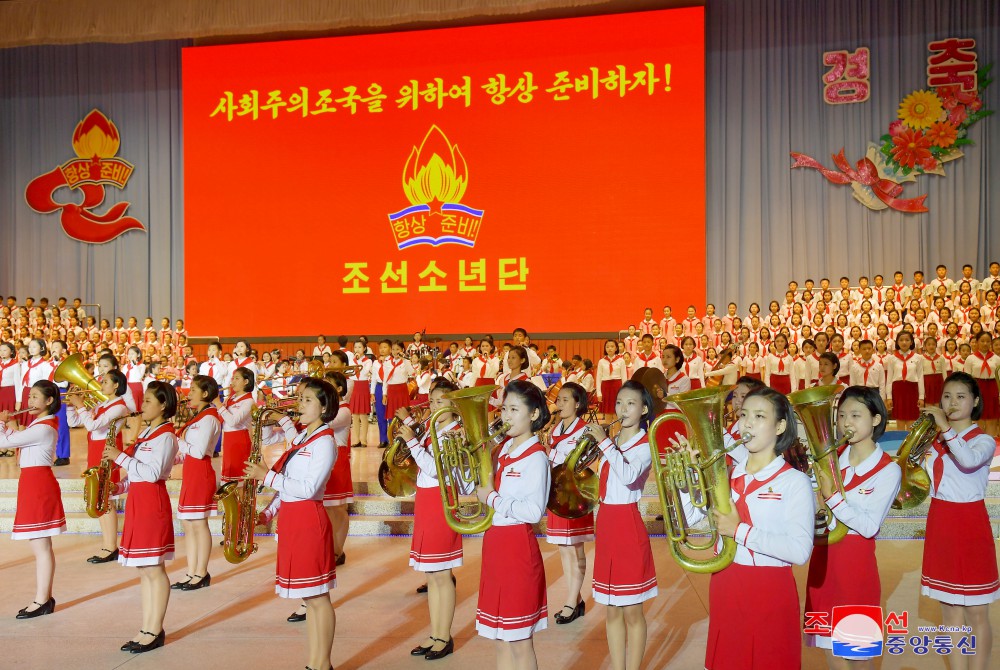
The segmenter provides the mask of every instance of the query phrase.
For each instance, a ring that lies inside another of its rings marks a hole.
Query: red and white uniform
[[[886,398],[885,375],[884,368],[875,355],[868,361],[862,358],[857,358],[852,361],[850,372],[850,384],[857,386],[866,386],[878,389],[880,396],[884,399]]]
[[[970,606],[987,604],[1000,598],[1000,582],[992,528],[984,501],[990,466],[996,446],[995,439],[973,424],[958,434],[953,428],[943,433],[933,444],[924,467],[931,476],[931,502],[928,514],[921,580],[921,594],[952,605]]]
[[[126,567],[141,567],[161,564],[174,558],[174,540],[172,510],[165,483],[174,464],[177,452],[177,442],[172,424],[168,421],[154,428],[145,428],[134,445],[134,457],[122,452],[115,461],[128,475],[124,485],[129,494],[126,500],[125,516],[118,561]]]
[[[558,357],[554,358],[547,356],[542,360],[539,372],[543,374],[560,373],[562,366],[562,359]]]
[[[643,319],[639,324],[637,333],[639,337],[646,334],[652,334],[652,327],[658,323],[652,319]]]
[[[950,355],[946,353],[941,354],[944,361],[944,370],[946,379],[954,372],[964,370],[964,361],[956,351],[954,354]]]
[[[594,540],[594,517],[592,512],[575,519],[567,519],[548,511],[546,538],[548,543],[558,545],[577,545]],[[560,421],[552,431],[549,461],[553,467],[564,463],[568,455],[576,446],[577,440],[582,437],[587,425],[585,421],[579,417],[574,417],[568,428],[564,428],[564,422]]]
[[[307,598],[324,594],[336,587],[335,561],[332,528],[328,516],[322,509],[323,492],[337,457],[333,431],[325,423],[310,433],[306,431],[298,432],[290,419],[283,417],[278,423],[290,445],[263,479],[263,484],[276,490],[278,494],[263,513],[265,519],[269,520],[277,514],[281,537],[278,546],[275,593],[284,598]]]
[[[22,376],[21,363],[16,356],[7,361],[0,361],[0,411],[8,411],[12,413],[15,411],[16,405],[21,399],[21,390]]]
[[[663,370],[662,361],[659,355],[654,352],[647,354],[640,352],[632,359],[632,366],[633,372],[641,368],[650,367],[656,368],[661,371]]]
[[[764,384],[786,395],[798,388],[798,379],[793,360],[789,353],[785,352],[781,355],[769,353],[764,359],[763,376]]]
[[[179,454],[183,459],[181,488],[177,511],[177,518],[186,520],[203,519],[218,515],[218,503],[213,499],[217,488],[216,474],[212,462],[212,455],[222,430],[222,422],[216,407],[208,406],[200,411],[186,424],[177,440]]]
[[[964,370],[977,380],[982,396],[982,412],[981,419],[988,420],[1000,418],[1000,395],[994,375],[1000,366],[1000,357],[990,353],[984,355],[977,351],[968,357],[964,364]]]
[[[943,356],[936,354],[932,356],[921,354],[923,361],[924,389],[925,389],[925,404],[936,405],[940,402],[945,376],[945,360]]]
[[[762,379],[762,375],[764,364],[764,358],[759,355],[753,356],[749,354],[741,358],[744,371],[744,375],[757,379]]]
[[[487,357],[479,354],[472,362],[472,369],[476,376],[476,380],[475,385],[479,386],[495,384],[499,369],[500,364],[497,356],[493,356]]]
[[[414,512],[414,525],[408,564],[419,572],[434,572],[462,566],[463,560],[462,537],[447,524],[440,492],[435,461],[430,448],[430,435],[428,430],[421,438],[408,441],[407,445],[418,468]],[[439,428],[439,435],[458,428],[458,421],[453,421]]]
[[[746,462],[735,462],[730,481],[733,501],[741,519],[735,533],[736,555],[731,565],[712,575],[710,583],[709,625],[705,667],[760,669],[801,668],[801,625],[799,600],[791,564],[802,565],[809,561],[814,539],[815,498],[809,476],[788,466],[782,456],[778,457],[754,474],[746,472]],[[688,495],[682,495],[685,515],[692,525],[705,517],[701,510],[693,507]]]
[[[430,389],[433,378],[432,373],[428,370],[424,370],[416,373],[414,380],[417,385],[416,394],[414,400],[414,404],[420,404],[428,402]]]
[[[142,382],[145,375],[146,368],[145,364],[128,362],[121,369],[125,375],[132,395],[133,407],[137,410],[141,409],[144,390]]]
[[[20,364],[21,380],[19,396],[22,410],[27,408],[30,389],[37,381],[53,379],[55,367],[51,360],[37,356]],[[19,420],[22,425],[28,425],[34,419],[33,415],[25,414],[20,416]]]
[[[228,364],[220,359],[212,357],[199,365],[199,374],[209,376],[215,379],[220,389],[225,389],[228,375]]]
[[[592,588],[594,601],[606,605],[622,606],[638,604],[655,597],[658,592],[652,554],[647,531],[638,510],[638,504],[651,467],[652,456],[646,431],[640,429],[636,434],[619,445],[607,438],[600,443],[603,459],[600,469],[599,491],[601,504],[598,509],[596,524],[596,538]]]
[[[839,605],[880,605],[881,589],[875,551],[875,538],[900,487],[902,470],[878,445],[872,453],[855,467],[850,465],[851,445],[840,451],[838,463],[841,471],[846,497],[836,491],[826,502],[838,523],[845,523],[849,528],[847,536],[837,544],[815,544],[810,562],[805,612],[822,611],[832,616],[832,607]],[[829,635],[806,634],[806,645],[832,649],[832,641]]]
[[[887,378],[886,387],[893,404],[892,415],[895,420],[916,420],[919,415],[918,400],[924,400],[924,387],[923,368],[920,358],[912,350],[905,355],[898,351],[886,358],[883,363],[886,368]]]
[[[589,396],[594,393],[596,389],[595,376],[593,370],[581,370],[576,381],[582,386]]]
[[[332,354],[332,348],[327,344],[321,345],[323,346],[318,345],[314,346],[312,354],[313,357],[321,357],[325,354]]]
[[[383,385],[383,398],[385,402],[387,418],[393,416],[398,409],[409,405],[409,396],[407,381],[414,376],[414,370],[411,363],[407,360],[402,358],[397,359],[391,357],[381,362],[377,370],[378,379]]]
[[[551,477],[548,458],[543,447],[533,435],[515,447],[509,438],[500,445],[494,484],[495,491],[488,496],[487,503],[494,511],[492,524],[483,537],[481,574],[476,617],[476,627],[479,636],[511,642],[531,638],[535,632],[547,628],[547,604],[544,568],[540,551],[532,527],[545,514]],[[512,570],[511,565],[518,565],[518,570]]]
[[[637,354],[640,340],[639,336],[626,336],[623,341],[626,352],[630,354],[630,357],[634,360]]]
[[[66,405],[66,414],[69,427],[84,427],[88,432],[87,468],[95,467],[100,463],[111,422],[130,413],[124,396],[117,396],[100,403],[91,410],[84,407],[78,409],[71,404]],[[123,449],[123,438],[120,429],[117,435],[117,448]],[[113,481],[118,482],[117,474]],[[117,428],[122,429],[121,422]]]
[[[342,402],[335,417],[328,424],[333,431],[335,443],[337,448],[337,458],[325,487],[323,495],[323,505],[331,507],[349,504],[353,501],[353,482],[351,470],[351,449],[350,445],[351,413],[348,403]]]
[[[669,339],[673,339],[674,335],[674,328],[678,321],[673,316],[662,318],[659,322],[659,324],[661,335]]]
[[[353,381],[353,388],[349,401],[352,414],[368,414],[371,408],[371,393],[370,386],[372,365],[372,361],[365,356],[353,363],[359,368],[350,376],[349,381]]]
[[[250,430],[252,422],[252,409],[254,405],[252,394],[248,392],[237,396],[230,396],[217,410],[223,427],[222,444],[222,468],[221,477],[223,482],[241,479],[245,470],[245,463],[251,452],[251,441]]]
[[[680,322],[683,328],[683,336],[696,337],[696,325],[702,321],[695,317],[687,317]]]
[[[50,416],[35,421],[22,431],[13,431],[5,424],[0,424],[0,449],[17,449],[20,472],[18,484],[16,508],[11,538],[15,540],[28,540],[57,535],[66,531],[66,520],[61,498],[61,491],[52,471],[55,454],[58,431],[58,417]]]

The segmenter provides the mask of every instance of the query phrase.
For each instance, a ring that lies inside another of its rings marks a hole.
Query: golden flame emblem
[[[97,109],[93,109],[83,120],[78,123],[74,132],[72,141],[75,153],[82,159],[105,158],[110,158],[116,155],[120,146],[120,136],[117,128],[112,121]]]
[[[434,203],[459,203],[465,193],[468,175],[466,162],[457,145],[452,145],[444,134],[436,125],[432,125],[419,148],[413,147],[405,165],[402,178],[403,189],[409,201],[414,205],[424,205]]]

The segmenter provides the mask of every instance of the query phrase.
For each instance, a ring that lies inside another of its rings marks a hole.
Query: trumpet
[[[591,469],[591,465],[596,462],[601,455],[597,440],[588,429],[568,455],[564,463],[556,466],[552,469],[550,490],[547,509],[558,516],[569,519],[579,518],[592,512],[599,499],[599,477]],[[620,418],[603,427],[607,434],[614,425],[622,423]]]

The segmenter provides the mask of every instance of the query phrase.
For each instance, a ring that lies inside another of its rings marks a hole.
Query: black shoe
[[[214,452],[212,456],[213,458],[217,458],[221,456],[221,452]]]
[[[154,638],[153,641],[148,644],[137,644],[129,650],[131,653],[136,654],[148,652],[164,646],[165,640],[165,631],[161,630]]]
[[[124,644],[120,647],[121,651],[128,651],[130,652],[140,644],[134,640],[129,640]],[[145,631],[140,630],[140,634],[147,634],[151,635],[152,634]]]
[[[575,609],[565,605],[554,617],[556,624],[568,624],[580,617],[584,616],[585,606],[584,602],[580,601]],[[572,612],[570,616],[566,616],[562,613],[569,608]]]
[[[352,448],[363,448],[367,445],[364,445],[360,443],[357,443],[352,445]]]
[[[288,622],[295,623],[305,621],[307,614],[305,613],[300,614],[296,611],[291,614],[287,619]]]
[[[427,593],[428,589],[428,587],[427,582],[416,588],[416,593],[419,594],[423,594]]]
[[[379,449],[384,449],[388,448],[389,444],[388,442],[381,442],[378,446]]]
[[[69,465],[70,463],[70,459],[68,458],[57,458],[54,462],[54,466],[62,466]]]
[[[335,562],[336,566],[341,566],[345,564],[346,562],[346,553],[340,553],[336,558]]]
[[[187,579],[184,581],[179,581],[175,583],[171,584],[171,589],[176,590],[183,589],[184,586],[190,583],[190,582],[193,577],[189,574],[186,575]]]
[[[207,573],[205,574],[207,575],[200,577],[196,575],[192,576],[192,580],[197,577],[200,580],[196,582],[190,581],[180,586],[179,589],[183,591],[191,591],[209,587],[211,582],[211,575]]]
[[[39,603],[36,601],[33,603],[40,606],[33,611],[28,611],[27,607],[20,610],[16,615],[16,619],[29,619],[53,613],[55,608],[55,601],[53,597],[50,597],[50,599],[44,603]]]
[[[659,516],[658,514],[655,518],[656,521],[664,521],[664,517],[661,513]]]
[[[119,550],[116,549],[105,556],[95,555],[87,559],[87,562],[93,564],[99,564],[117,561],[119,557]]]
[[[410,651],[410,655],[415,656],[423,656],[432,649],[433,643],[429,646],[419,646],[415,647]],[[430,638],[433,640],[436,638]]]
[[[454,641],[451,637],[445,644],[444,648],[436,651],[432,649],[425,654],[425,660],[437,660],[446,657],[454,652]],[[434,638],[436,642],[445,642],[437,638]]]

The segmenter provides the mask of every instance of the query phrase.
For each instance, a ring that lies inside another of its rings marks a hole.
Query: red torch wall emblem
[[[114,123],[99,110],[94,109],[77,125],[72,138],[73,147],[77,157],[32,180],[25,189],[25,200],[34,211],[45,214],[61,211],[61,225],[67,235],[82,242],[98,244],[107,242],[130,230],[145,230],[143,224],[136,219],[125,215],[130,205],[127,201],[117,203],[102,215],[92,211],[104,202],[106,184],[123,190],[135,168],[132,164],[116,156],[120,146],[120,135]],[[74,200],[79,200],[73,192],[82,193],[82,202],[58,202],[53,198],[61,187],[67,187]]]

